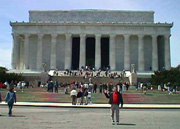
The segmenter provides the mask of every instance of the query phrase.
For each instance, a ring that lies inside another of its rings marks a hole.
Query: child
[[[88,92],[88,100],[91,105],[92,103],[92,94],[89,90]]]
[[[68,88],[66,86],[64,89],[65,94],[68,94]]]
[[[88,89],[85,89],[84,94],[85,105],[89,104],[88,103]]]
[[[8,105],[9,109],[9,111],[8,115],[11,116],[12,116],[12,110],[14,102],[16,103],[16,95],[14,91],[14,87],[10,87],[5,99],[5,101]]]

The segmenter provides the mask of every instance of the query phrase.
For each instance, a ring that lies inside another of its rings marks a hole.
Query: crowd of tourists
[[[176,94],[178,90],[178,85],[177,84],[173,84],[173,85],[169,82],[166,83],[158,85],[157,89],[160,91],[165,92],[165,90],[168,94],[172,95],[170,94]],[[142,90],[143,93],[146,94],[147,90],[153,90],[154,88],[152,84],[147,82],[139,82],[136,86],[136,90],[140,90],[138,89]]]
[[[96,84],[98,83],[92,83],[90,80],[89,83],[85,83],[76,81],[74,81],[69,84],[64,85],[63,83],[58,83],[58,81],[54,81],[54,83],[51,79],[51,81],[48,81],[47,88],[47,92],[53,92],[58,93],[58,89],[59,87],[63,87],[64,89],[64,93],[66,94],[70,94],[70,97],[72,97],[72,104],[75,105],[83,105],[92,104],[92,97],[93,93],[101,93],[101,94],[105,91],[112,92],[113,90],[113,86],[114,86],[118,85],[120,93],[121,92],[122,92],[129,89],[129,85],[130,86],[128,82],[122,83],[120,82],[116,84],[111,83],[113,82],[107,83],[102,83]]]
[[[177,84],[173,84],[173,85],[169,82],[166,83],[158,85],[158,90],[164,91],[168,91],[169,94],[176,94],[176,93],[178,89],[178,85]]]
[[[4,88],[9,89],[9,87],[12,87],[17,88],[21,90],[21,92],[23,92],[25,88],[33,87],[32,88],[34,87],[33,84],[25,81],[18,81],[20,82],[15,81],[11,81],[11,83],[10,83],[7,81],[3,83],[0,82],[0,88]]]
[[[103,69],[99,68],[97,71],[95,68],[90,68],[87,66],[85,67],[81,67],[81,69],[77,70],[70,70],[66,69],[66,71],[64,71],[58,72],[58,69],[54,70],[53,75],[54,76],[81,76],[81,77],[83,76],[84,78],[93,77],[104,77],[115,78],[126,77],[126,73],[125,70],[121,71],[120,73],[114,72],[111,71],[109,67]]]

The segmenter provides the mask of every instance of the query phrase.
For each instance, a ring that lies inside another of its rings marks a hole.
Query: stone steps
[[[121,78],[117,78],[113,79],[108,77],[97,77],[95,78],[91,78],[93,83],[97,83],[99,85],[101,83],[108,83],[113,82],[111,83],[116,84],[120,81],[118,80],[122,80],[122,82],[129,82],[129,78],[127,77]],[[86,81],[82,78],[84,77],[80,77],[66,76],[53,76],[52,79],[53,81],[57,81],[56,80],[61,83],[61,82],[64,83],[69,83],[73,81],[84,82]],[[87,80],[88,82],[89,78],[87,78]]]

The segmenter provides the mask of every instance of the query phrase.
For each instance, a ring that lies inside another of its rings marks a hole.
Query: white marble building
[[[172,23],[154,23],[154,11],[127,11],[105,10],[73,10],[61,11],[29,11],[29,22],[10,22],[12,29],[13,41],[12,64],[12,69],[19,70],[27,70],[38,71],[42,69],[42,64],[46,64],[48,70],[58,68],[59,70],[74,69],[91,64],[92,67],[98,68],[106,66],[110,66],[111,70],[130,70],[131,64],[135,64],[138,72],[143,72],[167,69],[170,69],[171,65],[170,52],[170,39]]]

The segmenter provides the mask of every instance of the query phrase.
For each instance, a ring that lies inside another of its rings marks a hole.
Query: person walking
[[[99,88],[99,93],[102,93],[102,89],[103,91],[102,86],[103,88],[102,84],[103,83],[100,83]]]
[[[88,97],[87,95],[88,99],[87,103],[88,101],[87,105],[88,103],[92,104],[92,92],[90,91],[88,91]]]
[[[58,88],[59,84],[57,80],[55,83],[55,93],[58,93]]]
[[[96,83],[94,84],[93,93],[96,93],[97,88],[97,84]]]
[[[121,81],[119,79],[119,83],[118,81],[117,85],[119,89],[117,89],[118,91],[122,93],[122,85],[123,85]]]
[[[16,95],[14,91],[14,87],[10,87],[8,92],[7,93],[6,98],[5,96],[5,101],[8,105],[9,109],[9,111],[8,115],[11,116],[12,116],[12,109],[15,102],[16,104]]]
[[[77,92],[74,86],[73,89],[70,94],[70,95],[72,98],[72,105],[76,105]]]
[[[48,82],[47,86],[48,84],[47,88],[47,92],[50,92],[50,86],[51,84],[49,80]]]
[[[23,80],[21,84],[22,87],[21,92],[24,92],[25,84],[25,82]]]
[[[53,93],[54,84],[52,80],[51,79],[50,86],[51,92]]]
[[[116,122],[118,126],[119,124],[119,104],[121,104],[121,109],[123,106],[123,100],[122,95],[118,90],[116,85],[113,89],[113,92],[109,92],[109,94],[106,89],[104,92],[104,93],[107,99],[108,97],[109,99],[109,104],[111,104],[111,109],[112,115],[111,113],[112,120],[112,124],[115,125],[114,116],[115,111],[116,113]]]
[[[84,95],[85,90],[84,85],[82,82],[81,86],[82,96],[81,97],[81,101],[80,105],[83,105]]]
[[[170,92],[171,86],[170,82],[167,83],[168,91],[169,92]]]
[[[129,88],[129,84],[130,83],[126,82],[126,88],[127,92]]]

